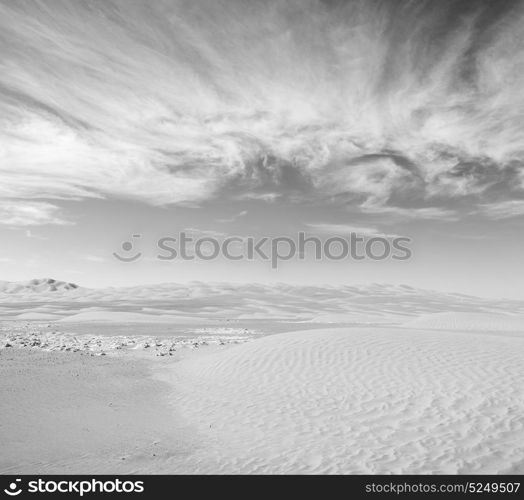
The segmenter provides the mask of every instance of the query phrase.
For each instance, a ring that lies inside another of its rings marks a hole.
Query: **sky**
[[[196,0],[190,1],[0,0],[0,279],[19,280],[48,276],[94,287],[177,281],[281,282],[299,284],[393,283],[486,296],[524,298],[524,132],[524,1],[304,1]],[[412,258],[407,261],[318,261],[310,258],[285,261],[276,269],[262,261],[158,261],[155,242],[184,230],[203,236],[295,236],[300,230],[326,237],[354,232],[411,237]],[[144,257],[133,263],[122,263],[111,255],[131,240]]]

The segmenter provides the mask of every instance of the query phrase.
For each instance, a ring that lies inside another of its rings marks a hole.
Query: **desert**
[[[108,300],[110,296],[126,297],[128,302],[137,303],[137,290],[92,291],[75,286],[60,292],[32,283],[3,286],[9,309],[0,326],[0,388],[2,457],[0,467],[1,473],[144,473],[229,474],[233,473],[372,474],[491,474],[523,472],[524,412],[524,357],[524,320],[514,312],[516,304],[492,303],[464,296],[458,308],[456,296],[406,288],[402,296],[397,288],[354,288],[346,291],[347,298],[334,308],[330,295],[343,296],[343,290],[324,290],[334,318],[344,317],[348,322],[316,323],[323,307],[320,301],[314,311],[304,290],[286,288],[286,295],[302,298],[295,301],[295,318],[278,319],[284,303],[263,304],[259,295],[252,316],[214,313],[200,323],[182,310],[182,319],[166,321],[158,296],[176,301],[181,287],[164,285],[148,289],[147,315],[162,321],[136,321],[136,315],[124,312],[127,303]],[[16,319],[16,311],[27,309],[27,300],[48,301],[59,321]],[[379,291],[385,306],[372,317],[364,299]],[[78,311],[93,307],[93,297],[99,296],[97,308],[111,310],[94,321],[92,316]],[[205,291],[229,301],[219,290],[235,292],[234,287],[218,284]],[[389,309],[390,299],[397,302],[395,315]],[[463,311],[437,312],[447,307]],[[206,304],[202,289],[197,296]]]

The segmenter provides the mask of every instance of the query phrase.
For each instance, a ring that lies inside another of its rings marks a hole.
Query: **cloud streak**
[[[365,212],[407,214],[417,208],[419,217],[450,218],[449,200],[459,200],[469,207],[482,202],[505,202],[521,196],[524,188],[524,142],[521,125],[524,118],[524,13],[523,2],[467,1],[463,2],[209,1],[24,1],[0,3],[0,197],[23,200],[48,200],[98,198],[132,198],[152,204],[203,203],[218,196],[236,199],[323,201],[348,204]],[[47,222],[60,221],[49,207]]]
[[[60,211],[58,207],[46,202],[42,202],[10,200],[0,200],[0,225],[13,226],[17,227],[22,226],[49,224],[67,225],[72,223],[65,219],[60,215]],[[31,233],[27,232],[28,237],[32,237]]]
[[[381,233],[378,229],[374,227],[370,227],[356,226],[344,224],[320,223],[309,223],[305,225],[314,231],[322,233],[333,234],[344,234],[355,233],[367,235],[375,235]]]
[[[491,218],[496,219],[503,219],[516,217],[524,215],[524,200],[512,200],[495,203],[481,205],[479,212]]]

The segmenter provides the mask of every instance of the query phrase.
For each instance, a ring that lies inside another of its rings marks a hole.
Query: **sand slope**
[[[194,317],[189,317],[177,315],[161,314],[149,314],[130,312],[109,311],[102,309],[91,310],[67,316],[59,320],[62,323],[88,322],[91,323],[148,323],[146,324],[163,323],[190,324],[194,323],[204,324],[210,320],[203,319],[201,321]]]
[[[475,473],[524,472],[524,339],[512,337],[393,329],[331,329],[290,333],[263,338],[216,355],[181,362],[172,369],[169,378],[174,388],[173,404],[177,414],[192,424],[203,446],[175,468],[179,471],[225,473]]]
[[[524,315],[517,316],[488,313],[445,312],[422,315],[415,319],[406,322],[404,326],[411,328],[456,331],[497,332],[520,332],[524,335]]]

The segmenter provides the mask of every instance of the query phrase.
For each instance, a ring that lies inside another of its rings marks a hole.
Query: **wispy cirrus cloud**
[[[524,143],[521,124],[524,118],[524,40],[521,27],[524,20],[523,2],[387,2],[269,1],[192,2],[184,0],[158,0],[152,3],[111,0],[88,2],[28,2],[0,2],[0,193],[0,197],[33,200],[103,198],[132,198],[156,205],[175,203],[203,203],[217,196],[260,200],[291,199],[342,202],[369,212],[433,218],[449,216],[448,200],[461,199],[475,206],[485,194],[506,202],[524,189]],[[48,213],[41,220],[60,221],[41,205]]]
[[[352,233],[367,236],[379,236],[389,238],[399,237],[397,236],[399,235],[387,233],[375,227],[367,226],[358,226],[346,224],[322,223],[307,223],[306,227],[314,233],[318,233],[334,235],[344,235],[346,236]]]
[[[72,223],[60,215],[60,209],[56,206],[47,202],[33,201],[5,200],[0,200],[0,225],[15,226],[26,226],[48,224],[52,224],[67,225]]]
[[[228,223],[233,222],[241,218],[245,217],[248,213],[248,211],[247,210],[243,210],[238,213],[228,218],[218,219],[216,220],[219,222],[224,223]]]
[[[367,235],[372,235],[377,234],[382,232],[378,228],[372,227],[357,226],[345,224],[323,223],[307,223],[306,226],[314,231],[322,233],[335,234],[342,234],[357,233]]]
[[[415,219],[428,219],[450,221],[456,220],[459,218],[459,214],[454,210],[441,207],[414,207],[408,208],[404,207],[380,205],[380,206],[365,204],[361,208],[362,212],[369,214],[379,214],[382,216],[386,215],[392,218],[412,220]]]
[[[496,203],[484,204],[480,206],[479,213],[480,213],[494,219],[503,219],[516,217],[524,215],[524,200],[510,200]]]

